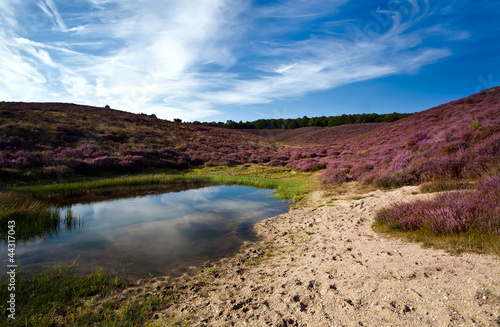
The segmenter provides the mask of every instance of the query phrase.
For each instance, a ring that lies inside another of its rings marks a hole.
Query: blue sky
[[[423,110],[500,84],[500,4],[496,1],[441,0],[388,0],[384,1],[332,0],[258,1],[232,0],[2,0],[0,7],[0,101],[66,102],[99,106],[109,105],[113,108],[139,113],[155,113],[159,118],[208,121],[248,120],[362,113],[413,112]]]

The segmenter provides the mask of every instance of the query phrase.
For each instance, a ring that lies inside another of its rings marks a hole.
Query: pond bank
[[[258,223],[255,228],[261,237],[259,242],[246,244],[236,257],[223,259],[204,268],[193,269],[191,273],[175,279],[163,277],[140,281],[134,286],[117,293],[114,298],[123,300],[137,297],[155,295],[169,298],[168,304],[154,309],[151,318],[159,325],[169,326],[174,323],[186,323],[191,326],[368,326],[442,326],[475,325],[493,326],[500,324],[500,261],[497,257],[467,253],[459,256],[452,256],[441,250],[423,249],[421,245],[383,237],[373,232],[371,228],[376,211],[394,202],[428,198],[433,195],[415,194],[419,187],[406,187],[391,191],[375,191],[355,199],[346,194],[329,203],[321,192],[313,192],[308,205]],[[96,301],[95,310],[103,304]]]

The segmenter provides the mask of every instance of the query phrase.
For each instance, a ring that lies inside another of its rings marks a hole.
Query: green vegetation
[[[149,320],[153,308],[161,305],[166,301],[154,296],[135,299],[118,300],[112,296],[114,291],[124,286],[122,277],[105,273],[100,269],[87,276],[79,276],[73,268],[62,268],[58,267],[37,275],[26,274],[18,272],[16,276],[17,291],[16,296],[16,320],[9,320],[10,326],[49,326],[53,325],[76,326],[133,326],[142,325]],[[3,321],[7,320],[6,302],[10,294],[8,290],[8,281],[0,283],[1,317]],[[99,309],[95,307],[95,301],[98,297],[104,303]]]
[[[61,212],[60,208],[51,207],[41,201],[12,192],[0,193],[0,239],[7,239],[8,227],[8,221],[15,221],[16,237],[17,241],[29,241],[39,237],[44,237],[56,234],[63,228],[70,230],[77,229],[80,225],[79,219],[73,216],[71,210],[67,210],[61,222]]]
[[[195,121],[191,124],[232,129],[285,129],[289,130],[304,127],[330,127],[351,124],[385,122],[393,122],[411,115],[404,113],[398,113],[394,112],[389,114],[378,114],[374,113],[370,114],[345,114],[338,116],[332,116],[310,117],[304,116],[301,118],[291,119],[261,119],[250,122],[238,122],[231,120],[227,120],[226,123],[222,122],[203,122]]]
[[[207,167],[191,170],[190,174],[194,176],[200,175],[205,176],[219,176],[221,175],[230,180],[232,178],[248,178],[264,179],[271,185],[276,185],[267,188],[276,188],[275,195],[277,198],[290,200],[292,203],[296,203],[303,199],[310,191],[321,187],[318,177],[312,173],[306,172],[299,172],[294,169],[282,167],[269,167],[258,165],[247,164],[231,167],[220,166],[216,167]],[[260,187],[256,185],[244,184],[245,185]]]
[[[233,167],[213,167],[193,170],[185,174],[150,174],[120,177],[77,182],[43,185],[35,185],[10,188],[10,191],[33,199],[46,200],[68,197],[74,197],[89,194],[103,194],[121,191],[125,192],[139,188],[159,188],[182,184],[208,183],[216,185],[241,185],[272,189],[276,189],[276,196],[281,199],[287,199],[295,202],[301,199],[310,189],[318,184],[315,177],[308,173],[297,173],[291,169],[245,165]]]
[[[469,232],[471,233],[449,233],[437,235],[431,231],[422,229],[414,231],[402,231],[387,225],[375,222],[373,226],[373,230],[378,233],[391,237],[396,237],[404,239],[411,242],[421,243],[423,247],[430,247],[438,249],[443,249],[447,252],[453,254],[458,254],[466,252],[483,253],[491,253],[500,256],[500,236],[489,233]]]
[[[77,196],[85,194],[96,194],[105,193],[119,189],[128,189],[136,187],[149,186],[169,186],[182,183],[210,183],[222,185],[231,185],[235,184],[252,186],[262,188],[276,188],[280,184],[276,181],[268,180],[261,178],[238,176],[202,175],[188,174],[184,175],[152,174],[154,175],[142,175],[123,177],[104,179],[90,181],[66,183],[46,185],[38,185],[13,188],[12,191],[39,199],[51,199],[55,198]]]
[[[352,196],[347,198],[349,200],[360,200],[368,197],[370,196]],[[372,196],[374,195],[369,195]]]
[[[468,127],[469,129],[474,130],[475,130],[481,127],[481,124],[478,119],[475,119],[473,123],[469,126]]]
[[[474,183],[470,181],[466,180],[456,179],[452,179],[448,180],[438,180],[426,183],[421,185],[420,188],[421,192],[425,193],[429,193],[446,191],[466,189],[470,189],[474,187]]]

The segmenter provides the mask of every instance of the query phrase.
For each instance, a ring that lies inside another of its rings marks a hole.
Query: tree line
[[[193,121],[191,124],[232,129],[294,129],[304,127],[330,127],[349,124],[351,124],[385,122],[392,122],[406,117],[412,114],[404,113],[395,113],[381,114],[374,113],[370,114],[345,114],[338,116],[331,116],[311,117],[303,116],[302,118],[274,119],[260,119],[255,121],[247,122],[228,120],[225,122],[207,122]],[[174,122],[183,122],[179,119],[175,119]]]

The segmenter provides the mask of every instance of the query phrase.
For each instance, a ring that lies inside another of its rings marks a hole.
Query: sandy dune
[[[429,197],[431,195],[411,194],[418,191],[418,187],[405,187],[391,191],[373,191],[360,200],[349,200],[347,194],[327,206],[319,206],[328,200],[319,192],[313,193],[308,205],[260,222],[256,228],[262,239],[258,243],[246,244],[236,257],[224,259],[214,264],[216,269],[205,269],[176,279],[162,278],[139,282],[136,287],[125,290],[119,297],[151,293],[175,296],[175,300],[166,308],[158,309],[154,316],[164,322],[184,322],[191,326],[500,326],[500,258],[486,255],[468,254],[453,256],[441,250],[424,249],[418,244],[407,243],[396,239],[387,239],[373,232],[371,227],[376,211],[393,202]]]

